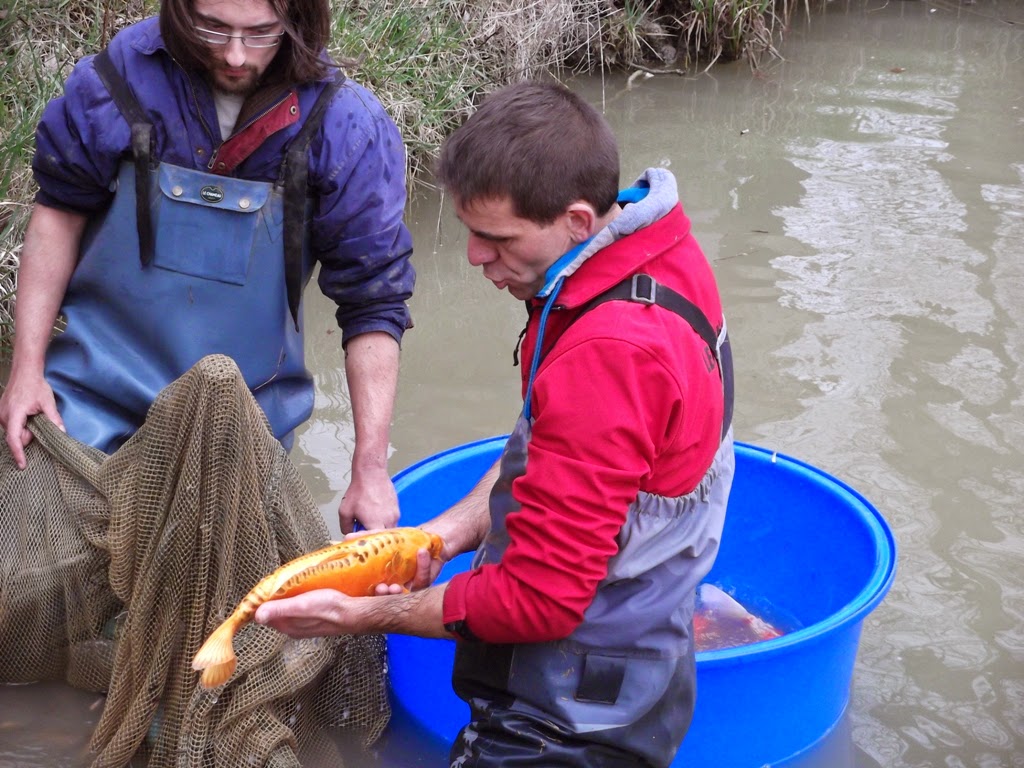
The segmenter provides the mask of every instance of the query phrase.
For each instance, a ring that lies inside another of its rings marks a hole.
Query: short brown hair
[[[329,38],[331,21],[329,0],[267,0],[283,26],[285,32],[280,49],[268,69],[265,79],[279,80],[291,85],[319,80],[326,75],[330,63],[323,53]],[[208,66],[208,47],[197,37],[194,27],[192,0],[162,0],[160,12],[160,29],[165,45],[173,58],[188,69],[203,70]]]
[[[601,113],[561,84],[530,81],[504,87],[487,96],[478,110],[444,142],[437,168],[437,179],[463,207],[481,199],[509,198],[518,216],[540,223],[550,223],[574,201],[583,200],[594,206],[600,216],[608,211],[617,199],[619,179],[619,154],[614,134]]]

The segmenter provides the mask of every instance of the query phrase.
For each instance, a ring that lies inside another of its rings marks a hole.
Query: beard
[[[224,93],[246,96],[255,91],[259,83],[260,74],[255,67],[248,65],[238,68],[230,68],[222,62],[212,64],[210,71],[210,76],[216,88]],[[229,74],[228,70],[245,70],[242,74]]]

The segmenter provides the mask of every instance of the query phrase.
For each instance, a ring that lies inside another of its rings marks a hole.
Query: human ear
[[[595,227],[598,217],[595,208],[585,201],[576,201],[568,206],[563,214],[563,219],[573,241],[579,243],[589,239],[595,232]]]

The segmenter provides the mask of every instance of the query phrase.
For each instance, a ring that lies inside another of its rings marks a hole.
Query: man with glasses
[[[338,511],[342,530],[385,527],[398,521],[397,502],[386,464],[402,334],[411,324],[407,304],[414,286],[411,237],[404,224],[405,152],[398,130],[371,92],[343,77],[324,52],[330,29],[329,0],[164,0],[159,15],[123,30],[100,55],[81,60],[67,80],[64,93],[48,105],[38,127],[33,169],[39,189],[21,253],[13,362],[0,407],[0,423],[17,464],[25,467],[26,418],[41,412],[82,441],[111,454],[140,426],[156,394],[206,354],[221,353],[234,358],[279,440],[290,447],[294,431],[313,411],[313,382],[303,360],[301,292],[318,261],[320,289],[336,303],[355,427],[351,483]],[[67,328],[50,341],[58,315]]]

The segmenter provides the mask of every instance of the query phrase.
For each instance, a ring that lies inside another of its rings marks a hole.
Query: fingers
[[[20,469],[24,469],[27,465],[24,449],[32,439],[32,434],[27,428],[27,422],[28,414],[18,408],[8,415],[8,419],[4,425],[6,432],[5,439],[16,465]]]
[[[50,402],[44,403],[40,411],[63,432],[67,432],[65,425],[56,405],[55,401],[51,400]]]
[[[353,513],[345,508],[343,497],[342,505],[339,509],[338,518],[339,516],[339,526],[342,533],[347,535],[353,533],[357,522]]]
[[[356,634],[364,632],[363,621],[356,606],[358,602],[367,598],[353,598],[331,589],[319,589],[295,596],[268,601],[259,607],[254,616],[256,623],[266,625],[295,638],[319,637],[344,634]]]
[[[21,425],[12,422],[7,428],[6,435],[6,442],[17,467],[22,470],[26,468],[27,464],[24,451],[24,446],[27,445],[31,438],[31,433]]]
[[[396,595],[401,594],[407,591],[407,587],[400,584],[379,584],[375,589],[375,595],[379,596]]]
[[[349,488],[350,492],[346,492],[342,497],[338,510],[339,526],[343,534],[360,533],[370,530],[374,530],[387,526],[377,525],[371,519],[367,522],[357,516],[356,511],[362,508],[358,495]]]
[[[364,472],[357,474],[354,471],[352,480],[341,499],[338,510],[340,530],[344,533],[348,533],[361,527],[371,531],[395,527],[399,521],[399,512],[397,496],[392,482],[385,472]]]
[[[434,561],[427,549],[420,549],[417,553],[417,570],[410,589],[414,590],[423,589],[429,586],[437,575],[434,569]]]
[[[27,427],[27,423],[29,414],[20,412],[11,416],[10,420],[6,426],[6,442],[17,467],[22,470],[27,467],[27,458],[24,450],[33,439],[33,434]],[[66,433],[66,427],[55,404],[51,402],[47,405],[42,406],[39,412],[51,420],[61,431]]]
[[[323,607],[318,602],[314,593],[310,592],[300,596],[269,601],[259,606],[253,618],[256,623],[270,626],[292,636],[298,636],[323,622]]]
[[[442,567],[440,561],[434,560],[427,549],[418,549],[417,556],[416,572],[411,580],[403,584],[380,584],[375,587],[375,595],[380,596],[395,595],[427,588],[431,585]]]
[[[378,528],[389,528],[394,527],[398,524],[399,518],[399,511],[397,506],[389,506],[387,510],[377,515]]]
[[[16,380],[12,378],[0,401],[0,423],[6,431],[5,440],[17,467],[22,470],[28,465],[24,449],[31,441],[33,437],[27,426],[28,419],[35,414],[43,414],[62,431],[66,432],[65,426],[57,407],[53,392],[45,380],[22,376]]]
[[[277,608],[270,603],[264,603],[258,607],[253,616],[253,621],[258,624],[269,625],[273,623],[276,618]]]

